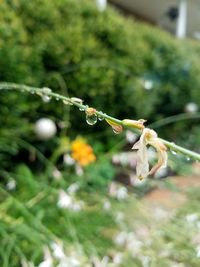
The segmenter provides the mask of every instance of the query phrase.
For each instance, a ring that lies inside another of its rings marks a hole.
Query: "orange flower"
[[[81,138],[78,138],[72,142],[71,145],[71,152],[72,156],[81,166],[85,166],[95,161],[96,160],[96,156],[94,155],[93,150],[91,146],[87,144],[85,140]]]

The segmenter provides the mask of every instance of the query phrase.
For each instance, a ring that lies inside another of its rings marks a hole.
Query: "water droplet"
[[[171,152],[173,155],[177,155],[177,152],[173,150]]]
[[[102,115],[98,115],[98,120],[100,121],[104,120],[104,117]],[[99,113],[103,114],[101,111]]]
[[[90,125],[94,125],[97,121],[97,116],[98,115],[94,114],[90,116],[86,115],[86,122]]]
[[[113,132],[116,134],[120,134],[121,133],[121,129],[120,132],[118,129],[114,128],[112,128]]]
[[[186,160],[189,161],[192,159],[189,157],[187,157]]]
[[[42,98],[43,102],[47,103],[50,102],[51,98],[51,97],[47,95],[43,95]]]
[[[36,92],[33,90],[31,90],[31,94],[34,94]]]
[[[66,105],[74,105],[69,101],[71,100],[65,99],[64,98],[63,103]]]
[[[59,97],[56,97],[56,100],[59,101]]]
[[[84,107],[80,107],[79,109],[80,111],[84,111],[86,109]]]

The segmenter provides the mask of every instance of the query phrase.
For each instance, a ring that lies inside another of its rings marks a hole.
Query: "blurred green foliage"
[[[168,34],[156,28],[137,22],[132,19],[121,16],[119,12],[110,7],[105,12],[99,13],[93,0],[61,0],[57,1],[39,0],[34,1],[16,0],[8,0],[1,3],[0,8],[0,80],[27,84],[37,86],[47,86],[62,94],[83,98],[88,104],[120,118],[145,118],[150,122],[171,115],[177,114],[184,111],[184,107],[187,102],[193,102],[200,103],[199,79],[200,65],[198,59],[200,47],[191,41],[180,41],[176,40]],[[23,139],[33,144],[35,139],[32,126],[38,118],[47,116],[53,118],[58,124],[62,120],[68,124],[67,108],[52,101],[49,105],[34,96],[20,95],[16,93],[3,92],[0,96],[1,115],[0,122],[3,127],[0,132],[0,145],[4,155],[0,154],[1,165],[6,167],[10,154],[17,155],[20,147],[18,138]],[[90,132],[81,113],[75,110],[70,115],[70,123],[74,126],[70,133],[73,135],[80,131]],[[164,137],[171,137],[175,139],[188,128],[188,124],[180,124],[178,128],[171,126],[169,130],[164,132]],[[153,85],[151,90],[145,90],[145,82],[149,82]],[[103,126],[95,126],[92,131],[102,131]]]
[[[199,266],[194,244],[188,241],[192,236],[183,217],[198,211],[199,204],[192,191],[191,194],[194,198],[185,205],[185,209],[167,223],[157,222],[149,217],[151,213],[147,211],[144,219],[144,206],[132,196],[124,204],[105,196],[106,187],[116,174],[116,170],[110,162],[111,153],[124,144],[120,137],[106,138],[112,134],[112,130],[103,123],[90,128],[86,125],[84,115],[75,109],[71,113],[69,107],[55,101],[44,103],[38,96],[2,91],[0,95],[0,125],[0,175],[1,179],[0,196],[0,237],[1,241],[0,258],[3,267],[10,266],[19,266],[23,260],[32,261],[37,264],[42,261],[44,246],[61,239],[65,248],[72,248],[77,252],[76,247],[81,247],[89,259],[93,254],[101,258],[107,254],[111,257],[117,250],[125,255],[122,266],[142,266],[143,255],[149,256],[155,266],[167,266],[182,261],[191,266]],[[119,118],[145,118],[150,122],[182,112],[187,102],[200,103],[200,64],[198,58],[200,46],[192,41],[179,41],[158,29],[121,16],[119,12],[110,7],[105,12],[99,13],[93,0],[36,0],[32,1],[20,0],[0,0],[0,81],[14,82],[36,86],[47,86],[62,94],[83,98],[88,104]],[[97,162],[85,168],[84,176],[75,176],[73,166],[64,166],[62,157],[64,152],[63,137],[74,139],[79,133],[86,134],[97,155]],[[116,231],[137,231],[138,227],[146,224],[153,231],[148,237],[149,244],[144,242],[139,255],[133,255],[124,248],[117,248],[113,241]],[[187,139],[187,145],[195,148],[200,143],[199,126],[195,126],[195,120],[190,123],[181,122],[164,129],[162,135],[175,140],[181,136],[182,145]],[[58,208],[58,203],[60,190],[66,190],[73,182],[79,182],[80,190],[74,198],[84,200],[85,207],[79,212]],[[34,132],[34,122],[41,117],[49,117],[55,121],[59,130],[56,137],[46,142],[37,139]],[[111,201],[111,210],[102,209],[106,201]],[[54,173],[55,164],[61,172],[60,180]],[[145,90],[146,82],[152,86],[151,90]],[[112,150],[101,159],[100,153]],[[167,257],[161,255],[163,251],[170,252]],[[119,222],[117,218],[122,215],[125,219]],[[181,170],[181,163],[173,167]],[[172,249],[168,251],[168,242],[172,245]],[[184,235],[180,234],[180,229],[184,229]],[[191,138],[187,137],[190,128]],[[146,190],[145,185],[141,192]]]

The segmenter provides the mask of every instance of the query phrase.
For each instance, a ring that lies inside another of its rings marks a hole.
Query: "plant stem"
[[[0,91],[1,89],[10,90],[17,90],[27,92],[41,96],[45,95],[51,97],[52,97],[58,100],[62,100],[62,101],[75,106],[83,110],[85,110],[89,107],[87,105],[83,105],[83,104],[76,100],[76,98],[71,98],[52,92],[51,89],[47,88],[39,88],[23,85],[12,83],[5,82],[1,82],[0,85]],[[176,152],[177,153],[181,153],[192,159],[200,161],[200,154],[192,151],[181,146],[179,146],[174,143],[160,138],[161,141],[170,149]],[[96,111],[95,114],[118,124],[124,126],[123,121],[115,118],[104,113],[100,111]],[[136,128],[131,127],[131,129],[135,131],[137,133],[141,133],[141,131],[140,131]]]

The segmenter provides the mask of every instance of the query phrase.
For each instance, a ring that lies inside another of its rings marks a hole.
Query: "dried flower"
[[[112,127],[114,133],[116,134],[120,134],[123,130],[123,129],[122,125],[118,124],[118,123],[108,119],[105,119],[108,124]]]
[[[88,116],[92,116],[92,115],[96,114],[96,110],[97,109],[90,107],[85,110],[85,111]]]
[[[166,147],[158,137],[157,133],[153,130],[146,128],[143,131],[139,141],[135,144],[134,143],[133,149],[137,149],[138,150],[137,155],[137,161],[136,172],[139,179],[141,180],[149,175],[153,174],[158,170],[163,167],[166,167],[167,161],[167,149]],[[156,149],[157,153],[158,159],[157,163],[153,166],[151,170],[149,172],[149,167],[148,156],[147,145],[151,145],[152,146]]]

